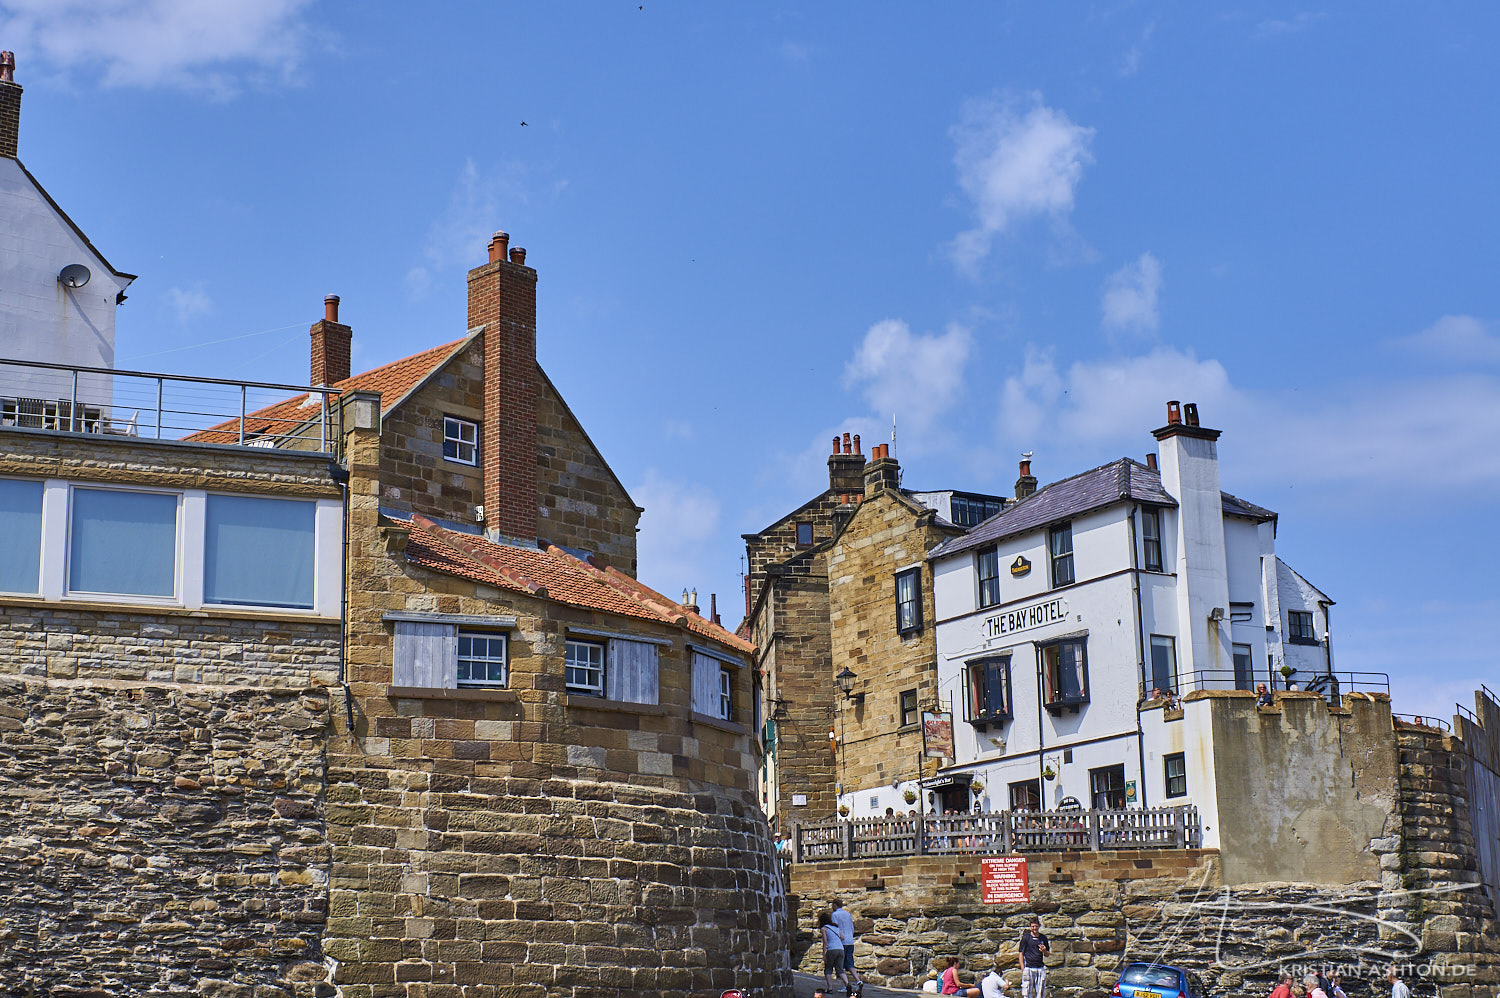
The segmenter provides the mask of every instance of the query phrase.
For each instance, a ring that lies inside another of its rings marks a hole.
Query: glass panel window
[[[997,547],[991,546],[980,551],[976,558],[979,598],[979,607],[983,608],[996,605],[1001,601],[999,579],[999,559]]]
[[[1003,504],[997,500],[954,495],[951,499],[950,509],[953,524],[963,527],[972,527],[1003,510]]]
[[[1239,690],[1250,690],[1254,689],[1252,663],[1252,649],[1250,645],[1235,643],[1232,647],[1235,678],[1235,688]]]
[[[1144,568],[1149,571],[1163,571],[1161,536],[1161,510],[1154,508],[1142,508],[1142,527],[1144,554]]]
[[[904,634],[919,629],[922,625],[922,614],[920,584],[920,569],[911,569],[896,574],[897,627],[898,633]]]
[[[1187,792],[1186,780],[1185,753],[1175,753],[1164,756],[1165,795],[1169,798],[1186,796]]]
[[[604,666],[605,646],[601,643],[567,640],[565,651],[565,684],[568,692],[599,696],[604,695]]]
[[[1123,809],[1126,802],[1124,764],[1116,765],[1090,770],[1090,785],[1093,809]]]
[[[717,716],[725,720],[730,720],[733,716],[733,671],[727,667],[720,667],[718,679],[718,709]]]
[[[1177,668],[1175,656],[1175,638],[1171,636],[1151,635],[1150,642],[1151,650],[1150,671],[1147,693],[1153,695],[1158,691],[1164,694],[1175,693],[1177,688]]]
[[[477,451],[478,423],[450,416],[444,416],[444,430],[443,451],[445,459],[458,463],[470,465],[477,465]]]
[[[1065,706],[1085,703],[1088,699],[1086,648],[1084,641],[1075,639],[1057,642],[1042,647],[1045,687],[1048,706],[1061,705]]]
[[[810,522],[800,522],[796,524],[796,544],[800,547],[812,546],[813,542],[813,524]]]
[[[899,696],[900,718],[900,726],[904,727],[916,725],[919,719],[918,714],[918,691],[914,689],[901,692]]]
[[[44,486],[42,482],[0,479],[0,591],[6,592],[32,594],[39,592],[41,549],[41,522]]]
[[[971,721],[986,722],[1010,718],[1010,702],[1009,675],[1010,657],[984,658],[967,664],[967,683],[969,695],[969,717]]]
[[[505,686],[508,680],[507,640],[505,635],[458,631],[457,680],[459,686]]]
[[[69,590],[74,592],[165,597],[175,596],[178,495],[79,488],[73,490],[69,561]]]
[[[1073,584],[1075,577],[1073,561],[1073,546],[1070,523],[1065,523],[1051,529],[1049,533],[1049,547],[1050,551],[1052,584],[1054,588]]]
[[[1317,643],[1313,628],[1313,614],[1309,611],[1289,611],[1289,640],[1295,643],[1306,643],[1313,644]]]
[[[1032,779],[1009,784],[1009,806],[1011,811],[1036,811],[1041,809],[1041,792],[1039,779]]]
[[[314,600],[315,524],[316,506],[314,502],[238,496],[210,495],[206,499],[204,551],[204,598],[206,602],[312,609]]]

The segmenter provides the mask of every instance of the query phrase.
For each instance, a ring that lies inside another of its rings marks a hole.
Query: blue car
[[[1163,964],[1135,962],[1127,965],[1121,972],[1119,980],[1112,990],[1114,998],[1208,998],[1208,994],[1201,978],[1194,972]]]

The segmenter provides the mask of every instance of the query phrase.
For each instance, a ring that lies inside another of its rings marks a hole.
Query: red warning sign
[[[981,898],[984,903],[1004,904],[1025,902],[1029,901],[1029,888],[1027,862],[1025,858],[1017,857],[998,857],[981,859]]]

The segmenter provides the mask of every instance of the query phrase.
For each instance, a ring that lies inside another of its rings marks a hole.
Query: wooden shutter
[[[608,644],[605,697],[611,700],[647,704],[659,704],[659,654],[657,646],[649,643],[612,638]]]
[[[718,659],[694,651],[692,662],[692,708],[693,712],[719,717],[719,673],[721,665]]]
[[[441,623],[406,621],[395,621],[393,685],[423,688],[457,688],[457,625]]]

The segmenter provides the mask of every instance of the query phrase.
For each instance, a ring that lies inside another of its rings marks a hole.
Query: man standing
[[[860,980],[854,966],[854,956],[856,939],[852,915],[837,898],[832,903],[832,920],[839,932],[844,950],[844,968],[851,987],[859,986]]]
[[[1269,998],[1293,998],[1292,986],[1293,982],[1293,975],[1288,972],[1283,972],[1280,976],[1277,985],[1270,994]]]
[[[1393,965],[1388,969],[1387,979],[1391,986],[1391,998],[1411,998],[1411,993],[1407,985],[1403,982],[1400,979],[1397,967]]]
[[[1045,998],[1045,958],[1049,951],[1049,942],[1047,937],[1041,933],[1039,918],[1033,917],[1021,936],[1019,946],[1022,968],[1022,998]]]

